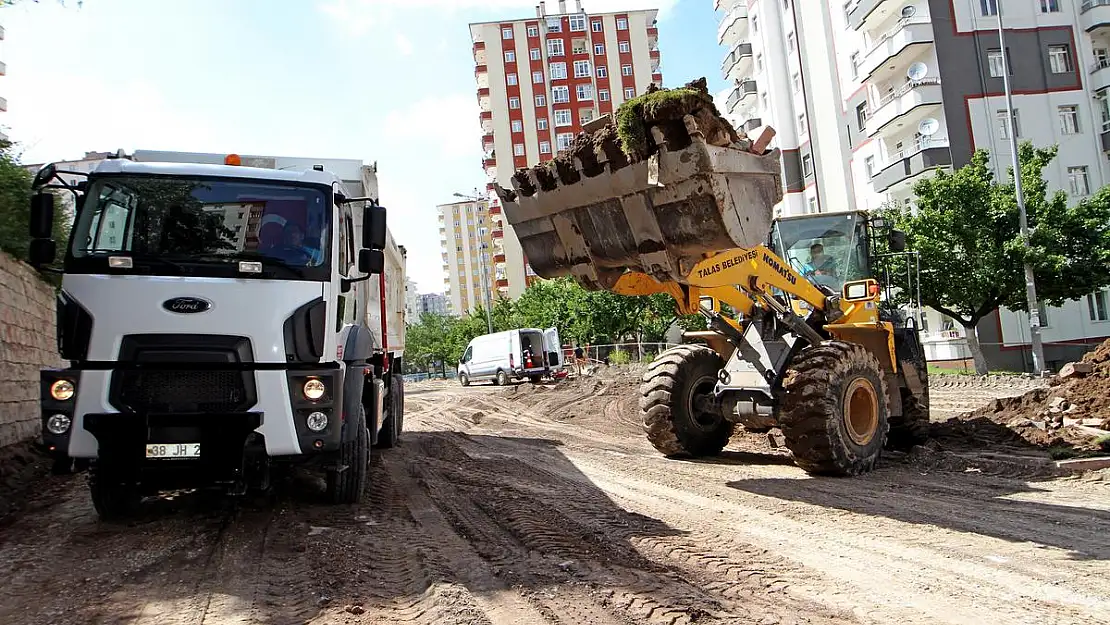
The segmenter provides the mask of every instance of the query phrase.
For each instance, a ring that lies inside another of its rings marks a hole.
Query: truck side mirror
[[[29,264],[36,268],[53,263],[56,257],[56,244],[52,239],[46,238],[35,238],[30,241],[28,258]]]
[[[54,219],[55,200],[53,195],[47,192],[40,192],[33,195],[31,199],[30,224],[29,230],[32,239],[51,239]]]
[[[384,253],[382,250],[363,249],[359,251],[358,266],[359,272],[369,275],[381,274],[384,270]]]
[[[386,216],[387,211],[384,207],[372,205],[365,206],[363,225],[363,243],[362,247],[374,250],[381,250],[385,248],[387,231]]]
[[[903,231],[897,230],[890,230],[888,237],[888,244],[891,251],[896,252],[902,252],[906,250],[906,235]]]

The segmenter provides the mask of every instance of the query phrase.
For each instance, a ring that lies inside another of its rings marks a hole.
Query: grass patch
[[[1049,448],[1048,451],[1049,457],[1054,460],[1065,460],[1079,457],[1081,455],[1077,450],[1070,446],[1062,445],[1056,445]]]
[[[631,363],[631,356],[624,350],[616,349],[609,356],[609,363],[615,365],[623,365]]]
[[[713,105],[712,100],[708,93],[695,87],[684,87],[674,89],[649,92],[625,102],[616,111],[616,121],[617,135],[623,151],[630,156],[647,154],[649,149],[648,136],[648,129],[652,123],[662,120],[681,120],[682,116]]]

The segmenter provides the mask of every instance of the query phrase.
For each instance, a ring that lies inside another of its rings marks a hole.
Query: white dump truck
[[[218,487],[235,494],[268,487],[272,467],[280,463],[307,463],[326,471],[328,496],[335,503],[358,503],[367,484],[371,449],[394,447],[403,430],[404,250],[394,242],[377,196],[376,167],[363,165],[358,179],[338,175],[321,164],[232,155],[138,152],[131,157],[107,159],[78,180],[53,165],[45,165],[34,178],[30,260],[33,266],[63,274],[57,305],[58,348],[69,367],[41,371],[43,444],[58,454],[89,461],[89,487],[94,506],[102,518],[126,515],[147,495],[170,489]],[[52,235],[54,193],[72,193],[77,208],[71,235],[60,254]]]

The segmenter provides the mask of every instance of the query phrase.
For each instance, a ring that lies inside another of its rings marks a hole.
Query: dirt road
[[[944,623],[1041,624],[1110,622],[1110,478],[1041,478],[1037,463],[1006,457],[928,453],[892,456],[874,473],[852,480],[809,478],[762,437],[738,435],[723,458],[697,462],[666,460],[651,450],[636,424],[634,383],[628,378],[567,383],[561,390],[527,385],[505,389],[427,383],[409,386],[404,445],[378,454],[370,500],[360,507],[326,507],[303,475],[284,485],[271,501],[252,501],[230,508],[194,497],[154,502],[132,526],[97,524],[80,476],[48,478],[14,520],[0,530],[0,623],[284,624],[289,623],[600,623]],[[996,389],[937,385],[933,401],[945,411],[1015,391],[1001,383]]]

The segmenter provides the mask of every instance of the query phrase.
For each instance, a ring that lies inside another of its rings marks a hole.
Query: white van
[[[528,328],[500,332],[476,337],[468,345],[458,365],[458,379],[463,386],[468,386],[471,381],[491,380],[498,385],[507,385],[512,380],[528,378],[534,382],[563,368],[563,356],[559,335],[556,327],[545,330]]]

